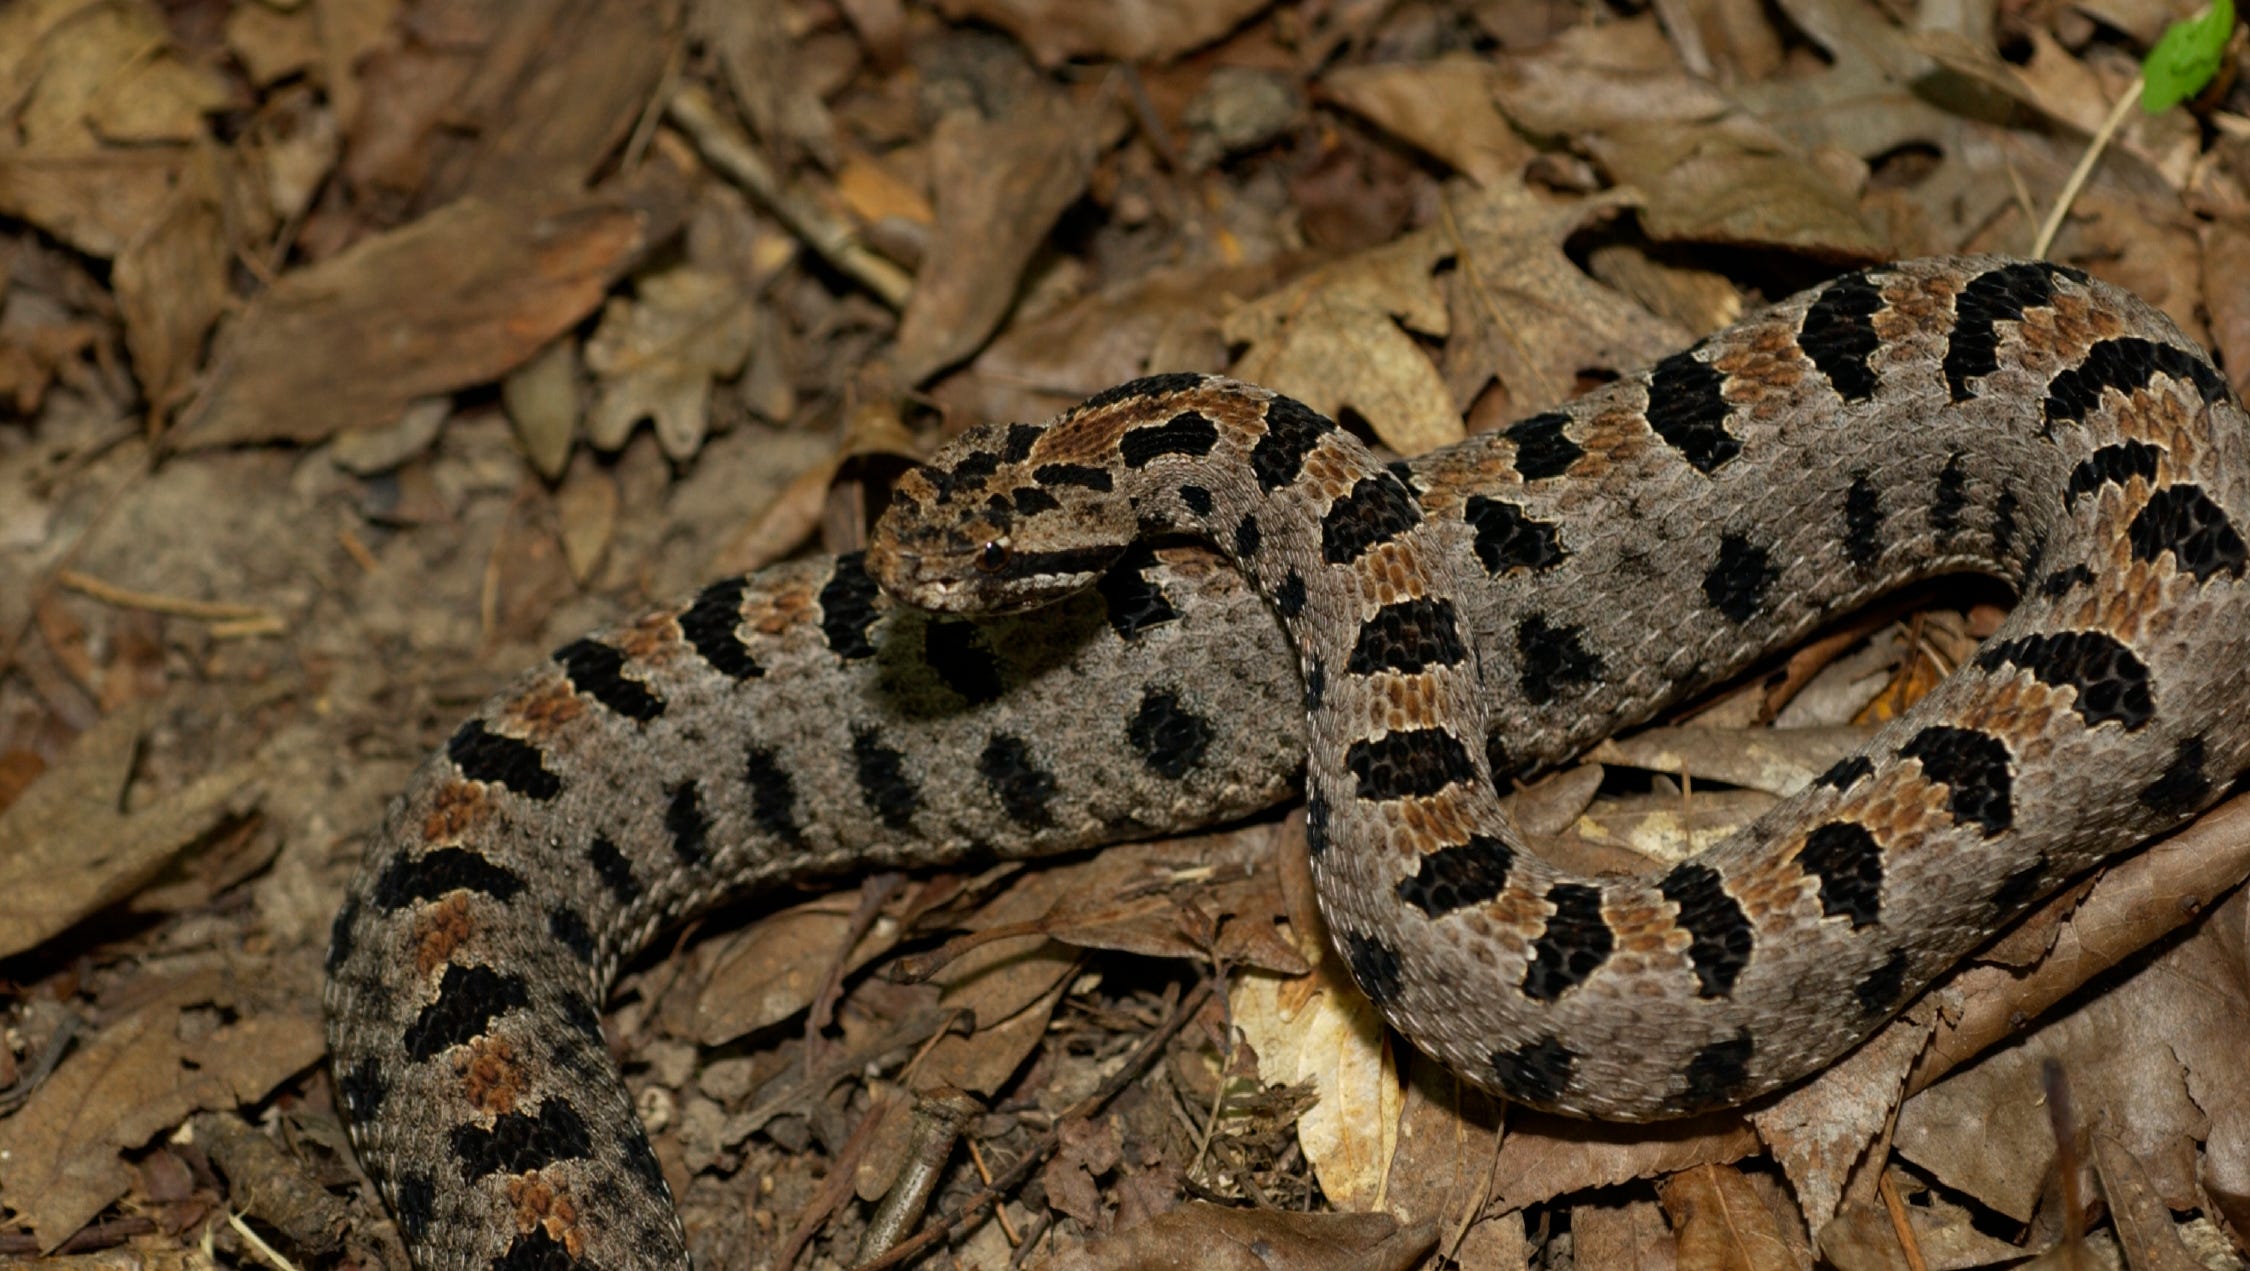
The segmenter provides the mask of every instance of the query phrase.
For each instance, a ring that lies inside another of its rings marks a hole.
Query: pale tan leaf
[[[1228,341],[1248,346],[1234,369],[1236,375],[1298,398],[1332,417],[1348,407],[1363,415],[1383,443],[1409,457],[1457,440],[1463,435],[1460,415],[1430,357],[1407,331],[1444,336],[1449,326],[1441,292],[1432,271],[1445,249],[1433,235],[1416,234],[1320,268],[1230,314],[1221,327]]]
[[[1493,70],[1488,62],[1471,57],[1448,57],[1433,62],[1365,64],[1343,67],[1329,73],[1320,82],[1325,92],[1341,104],[1442,161],[1480,185],[1492,185],[1516,175],[1535,153],[1500,113],[1493,98]]]
[[[1326,1195],[1343,1207],[1367,1210],[1378,1203],[1396,1146],[1403,1095],[1387,1028],[1331,954],[1309,976],[1288,977],[1253,971],[1234,980],[1229,997],[1230,1016],[1258,1057],[1260,1075],[1271,1084],[1310,1083],[1318,1101],[1298,1120],[1298,1139]]]
[[[749,297],[732,277],[684,264],[638,279],[635,300],[611,299],[585,349],[586,363],[597,379],[595,400],[585,422],[590,442],[605,451],[620,448],[639,419],[650,418],[665,453],[677,461],[693,457],[707,432],[712,380],[731,377],[742,369],[757,323]]]

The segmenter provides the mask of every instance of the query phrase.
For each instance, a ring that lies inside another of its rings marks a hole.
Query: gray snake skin
[[[1979,257],[1911,262],[1838,278],[1568,406],[1389,469],[1317,413],[1260,389],[1200,376],[1157,376],[1102,393],[1051,424],[979,428],[902,483],[868,553],[716,583],[687,605],[570,645],[462,727],[390,812],[334,925],[328,996],[335,1077],[359,1147],[420,1267],[682,1267],[685,1244],[654,1158],[601,1042],[597,1010],[614,967],[662,925],[724,893],[823,873],[1055,850],[1231,818],[1284,798],[1303,759],[1316,876],[1332,933],[1362,988],[1398,1029],[1469,1079],[1519,1101],[1599,1118],[1663,1118],[1748,1099],[1833,1061],[1979,942],[2060,882],[2209,806],[2245,764],[2247,417],[2202,352],[2142,302],[2066,267]],[[1856,754],[1724,844],[1655,878],[1573,877],[1522,849],[1493,783],[1561,758],[1906,581],[1967,569],[2014,583],[2021,603],[1968,664]],[[1242,570],[1129,546],[1137,533],[1173,527],[1209,536]],[[872,578],[933,609],[985,613],[1065,600],[1033,614],[966,621],[896,607]]]

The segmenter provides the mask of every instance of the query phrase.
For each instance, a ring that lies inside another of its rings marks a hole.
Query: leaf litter
[[[832,0],[604,2],[24,0],[0,16],[0,884],[0,1255],[131,1247],[145,1258],[400,1265],[386,1216],[349,1157],[319,1052],[318,967],[329,916],[383,802],[459,714],[557,642],[738,567],[856,545],[900,464],[975,419],[1032,418],[1146,369],[1231,370],[1294,392],[1406,455],[1547,407],[1848,264],[1934,251],[2026,251],[2096,138],[2112,127],[2050,250],[2159,303],[2245,383],[2250,343],[2250,105],[2228,16],[2146,82],[2180,104],[2110,120],[2188,0],[1905,7],[1863,0],[1545,5]],[[1832,1070],[1750,1110],[1655,1127],[1596,1126],[1500,1106],[1386,1034],[1325,949],[1303,859],[1301,814],[1063,861],[888,879],[826,897],[759,900],[695,921],[629,971],[607,1021],[706,1265],[1961,1267],[2098,1255],[2141,1268],[2228,1264],[2250,1246],[2248,814],[2233,803],[2032,913]],[[1516,794],[1520,816],[1556,854],[1599,868],[1654,870],[1752,818],[1957,665],[1994,613],[1989,587],[1928,587]]]

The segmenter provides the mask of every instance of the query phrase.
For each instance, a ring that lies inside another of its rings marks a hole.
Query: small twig
[[[2111,140],[2119,129],[2131,108],[2140,98],[2145,82],[2137,73],[2128,89],[2117,101],[2087,146],[2040,230],[2029,254],[2036,259],[2045,258],[2067,214]]]
[[[688,132],[705,159],[759,202],[833,266],[860,283],[891,309],[902,309],[913,287],[910,275],[864,246],[853,227],[790,191],[740,130],[723,117],[707,90],[691,82],[683,86],[666,101],[666,114]]]
[[[1878,1192],[1898,1240],[1909,1271],[1928,1271],[1928,1264],[1919,1247],[1918,1239],[1912,1228],[1906,1207],[1898,1192],[1891,1173],[1885,1170],[1880,1173],[1877,1183]]]
[[[862,880],[859,899],[821,985],[814,995],[808,1009],[803,1033],[805,1070],[810,1076],[828,1047],[823,1033],[832,1020],[835,1005],[841,996],[845,979],[851,965],[851,954],[879,918],[883,907],[904,885],[905,874],[890,870]]]
[[[281,1271],[297,1271],[295,1264],[276,1250],[250,1227],[237,1212],[230,1208],[226,1212],[227,1222],[245,1244],[263,1260]]]
[[[1055,1124],[987,1187],[968,1200],[958,1211],[936,1222],[875,1260],[861,1265],[855,1271],[879,1271],[908,1262],[955,1231],[970,1218],[999,1201],[1060,1145],[1061,1127],[1074,1118],[1089,1116],[1130,1084],[1199,1010],[1212,994],[1212,982],[1206,979],[1192,989],[1171,1016],[1143,1041],[1130,1058],[1098,1088],[1056,1119]]]
[[[279,615],[262,607],[224,602],[206,601],[128,589],[71,569],[60,569],[53,578],[61,586],[113,606],[193,619],[212,623],[255,624],[279,631],[284,623]]]

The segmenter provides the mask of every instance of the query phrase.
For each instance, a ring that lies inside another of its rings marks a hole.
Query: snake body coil
[[[1980,258],[1917,261],[1838,278],[1568,406],[1389,469],[1317,413],[1260,389],[1200,376],[1158,376],[1100,394],[1049,425],[981,428],[904,482],[869,555],[715,584],[689,605],[573,645],[455,734],[388,819],[334,928],[330,998],[335,1067],[360,1148],[422,1266],[679,1266],[685,1249],[658,1170],[602,1047],[595,1009],[615,963],[665,921],[723,891],[819,872],[952,859],[975,847],[1020,855],[1234,816],[1282,796],[1309,717],[1308,819],[1324,910],[1355,978],[1397,1027],[1471,1080],[1526,1102],[1594,1116],[1646,1120],[1746,1099],[1830,1062],[2006,920],[2069,876],[2205,808],[2250,758],[2243,516],[2250,513],[2250,420],[2204,355],[2147,305],[2066,267]],[[1494,795],[1494,781],[1567,755],[1904,581],[1967,569],[2007,578],[2021,603],[1965,667],[1855,755],[1721,846],[1654,878],[1573,877],[1523,850]],[[1169,525],[1208,534],[1280,613],[1288,644],[1229,572],[1126,555],[1135,533]],[[911,615],[874,594],[871,577],[940,610],[1007,611],[1096,587],[1059,610],[978,624]]]

